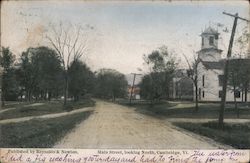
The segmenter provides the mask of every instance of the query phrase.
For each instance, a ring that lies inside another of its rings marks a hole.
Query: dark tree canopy
[[[249,92],[250,86],[250,59],[231,59],[229,63],[229,67],[228,84],[234,89],[231,91],[239,91],[244,92],[245,96],[245,99],[243,100],[247,101],[247,93]]]
[[[148,66],[150,70],[149,74],[145,75],[142,80],[140,84],[141,90],[141,96],[152,101],[159,100],[163,98],[169,98],[171,83],[172,85],[172,78],[173,80],[175,70],[177,66],[176,59],[174,56],[174,54],[169,52],[167,48],[168,47],[163,46],[158,49],[159,50],[154,50],[153,52],[148,55],[144,55],[144,60],[145,62]]]
[[[94,87],[94,75],[86,64],[81,61],[77,60],[76,60],[71,63],[71,64],[68,71],[69,75],[69,96],[73,96],[75,101],[79,100],[79,98],[85,96],[86,94],[90,94],[93,93]]]
[[[63,83],[61,82],[62,78],[62,70],[60,61],[56,52],[51,49],[47,47],[39,47],[37,48],[31,48],[27,49],[27,51],[22,53],[19,72],[20,85],[21,85],[26,95],[26,97],[30,99],[33,95],[36,98],[41,98],[46,99],[47,97],[50,101],[51,96],[58,96],[60,92]]]
[[[127,94],[127,88],[128,84],[126,79],[124,75],[117,71],[112,69],[100,69],[97,75],[96,90],[96,95],[99,97],[103,98],[107,98],[107,99],[111,98],[114,100],[117,98],[122,98],[126,96]]]
[[[19,90],[16,77],[15,75],[15,71],[14,64],[15,58],[9,48],[2,47],[1,51],[0,60],[0,64],[3,69],[2,79],[1,83],[2,95],[2,101],[9,100],[16,100],[18,96]],[[4,105],[4,102],[1,104]]]

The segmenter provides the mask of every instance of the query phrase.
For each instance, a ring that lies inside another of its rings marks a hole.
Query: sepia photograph
[[[67,149],[144,149],[148,150],[183,149],[226,150],[230,149],[245,150],[250,149],[250,19],[249,1],[245,0],[233,1],[193,1],[107,0],[62,0],[37,0],[33,1],[23,0],[14,1],[2,0],[1,5],[0,66],[0,148],[38,148]],[[130,152],[136,155],[136,150]],[[97,152],[102,155],[102,150]]]

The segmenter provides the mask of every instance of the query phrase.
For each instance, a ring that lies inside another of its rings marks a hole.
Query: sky
[[[167,46],[169,50],[174,53],[178,59],[180,68],[184,68],[187,66],[186,62],[183,58],[182,53],[186,55],[191,59],[200,48],[201,42],[200,34],[207,26],[212,26],[220,32],[219,48],[223,50],[223,55],[227,54],[226,53],[233,21],[233,18],[222,14],[223,11],[234,14],[237,12],[242,17],[249,19],[249,5],[248,1],[215,1],[211,2],[205,1],[173,1],[171,2],[165,1],[69,1],[4,1],[1,5],[1,46],[10,47],[11,51],[18,57],[24,51],[29,47],[46,46],[50,46],[45,36],[50,30],[49,26],[52,24],[56,25],[60,23],[87,26],[91,26],[92,31],[88,31],[87,36],[89,40],[88,45],[88,52],[81,58],[94,71],[103,68],[110,68],[115,69],[125,74],[134,72],[138,73],[138,68],[145,69],[145,64],[143,64],[143,55],[148,54],[163,45]],[[247,23],[239,20],[236,32],[236,37],[240,35],[247,26]],[[229,32],[222,32],[226,27]],[[219,22],[224,26],[216,26]]]

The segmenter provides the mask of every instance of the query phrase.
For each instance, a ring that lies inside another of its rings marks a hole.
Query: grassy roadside
[[[152,105],[149,104],[144,102],[145,103],[139,102],[141,103],[132,103],[134,104],[130,105],[127,103],[120,103],[118,104],[129,106],[136,108],[135,112],[136,111],[140,113],[155,116],[161,116],[167,118],[198,118],[196,119],[205,118],[218,118],[218,115],[220,107],[219,103],[200,103],[199,106],[199,110],[196,112],[194,111],[195,109],[194,103],[190,102],[167,102],[163,101],[156,104]],[[237,110],[235,110],[233,105],[231,104],[227,104],[225,111],[225,118],[233,118],[231,119],[237,118]],[[240,118],[246,119],[250,119],[250,108],[246,106],[241,104],[242,105],[239,105],[240,114]]]
[[[68,102],[67,106],[65,107],[64,108],[63,103],[58,101],[54,101],[42,103],[42,105],[27,105],[21,104],[16,106],[16,109],[3,112],[4,113],[0,113],[0,120],[6,119],[23,117],[30,116],[35,116],[47,114],[57,113],[79,109],[85,107],[90,107],[95,105],[95,101],[94,101],[91,99],[85,99],[78,102]]]
[[[187,130],[210,138],[218,142],[220,142],[231,146],[235,148],[244,149],[249,149],[250,147],[250,123],[226,123],[223,131],[219,129],[218,128],[217,122],[199,123],[186,123],[176,122],[172,124],[182,128],[183,128]]]
[[[0,143],[1,148],[47,148],[52,147],[58,141],[77,124],[84,120],[88,118],[92,112],[88,111],[86,112],[78,113],[57,118],[47,119],[36,119],[20,123],[13,123],[1,125],[0,132],[1,130],[0,137],[1,135]]]

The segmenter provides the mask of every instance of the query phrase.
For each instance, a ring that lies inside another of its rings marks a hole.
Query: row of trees
[[[1,67],[3,68],[1,87],[2,96],[1,97],[2,105],[4,105],[4,101],[15,100],[25,100],[29,101],[34,100],[50,100],[53,98],[58,99],[65,95],[65,88],[67,84],[67,96],[76,101],[89,94],[104,98],[110,98],[114,99],[117,97],[122,97],[126,96],[127,82],[124,75],[114,70],[108,69],[103,69],[97,72],[92,72],[88,66],[85,63],[78,59],[74,59],[69,65],[67,69],[67,83],[65,80],[65,75],[66,71],[63,67],[63,64],[57,52],[47,47],[28,48],[25,52],[22,53],[20,59],[16,61],[15,57],[9,48],[2,47],[1,51],[0,60]]]
[[[172,80],[174,76],[175,71],[177,67],[177,61],[174,55],[174,53],[170,52],[166,46],[162,46],[157,50],[152,51],[149,55],[144,55],[144,61],[146,65],[147,65],[149,69],[149,73],[143,76],[142,80],[140,84],[141,92],[141,96],[146,99],[151,101],[152,105],[155,102],[159,101],[161,99],[169,99],[171,91],[172,83],[173,85]]]
[[[237,106],[237,102],[236,98],[240,96],[240,92],[242,92],[241,98],[243,99],[241,100],[247,102],[248,97],[247,97],[250,87],[250,59],[232,59],[234,60],[230,60],[229,65],[228,84],[232,87],[230,87],[232,92],[234,92],[234,100],[235,108],[237,111],[237,115],[239,118],[239,110]]]

